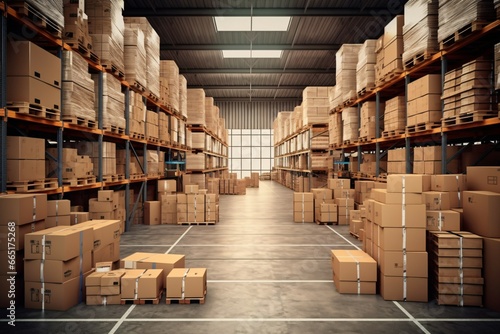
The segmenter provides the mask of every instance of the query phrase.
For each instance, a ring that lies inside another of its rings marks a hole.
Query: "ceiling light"
[[[282,54],[282,50],[252,50],[254,51],[248,50],[222,50],[223,56],[225,58],[280,58]]]
[[[253,17],[246,16],[242,17],[214,17],[214,21],[216,26],[217,31],[287,31],[289,27],[291,21],[291,17]]]

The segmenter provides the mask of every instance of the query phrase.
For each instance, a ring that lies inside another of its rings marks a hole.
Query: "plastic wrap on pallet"
[[[146,72],[144,72],[144,68],[146,68],[146,51],[144,45],[144,34],[138,25],[134,26],[128,24],[125,30],[125,32],[124,62],[125,78],[130,84],[136,82],[145,88],[147,80],[146,77]]]
[[[355,98],[357,94],[356,87],[356,68],[358,61],[358,53],[363,44],[343,44],[336,54],[336,84],[337,88],[336,93],[335,100],[341,102],[336,104],[338,105],[351,98]]]
[[[71,81],[77,83],[81,86],[89,90],[94,91],[94,82],[91,77],[91,73],[88,73],[88,63],[82,56],[77,53],[72,51],[68,51],[64,50],[62,55],[63,59],[62,80],[65,81]]]
[[[187,117],[187,82],[186,78],[182,75],[179,75],[179,112],[180,112],[182,116]]]
[[[96,120],[96,113],[94,107],[95,96],[94,87],[90,90],[82,86],[75,82],[69,81],[62,81],[62,99],[63,103],[62,114],[63,117],[78,117],[90,120]]]
[[[361,107],[360,119],[359,130],[359,136],[362,138],[366,137],[367,138],[375,138],[376,132],[376,101],[368,101],[363,103]],[[379,110],[382,116],[385,107],[385,103],[380,103]],[[383,123],[381,122],[380,126],[382,131]]]
[[[176,110],[179,111],[179,69],[175,61],[171,60],[160,60],[160,84],[163,84],[167,86],[169,91],[167,105],[169,105]]]
[[[398,96],[385,101],[384,120],[384,130],[387,131],[404,130],[406,123],[406,102],[404,96]]]
[[[343,141],[353,141],[358,139],[359,133],[358,112],[357,108],[346,108],[342,110],[341,116],[342,114],[343,133],[342,135]]]
[[[27,8],[31,11],[40,19],[47,19],[51,22],[47,22],[47,24],[50,25],[57,30],[61,30],[64,26],[63,4],[63,0],[28,0],[26,1],[20,1],[25,3],[28,7]],[[10,0],[5,2],[8,4],[18,4],[21,2],[18,0]]]
[[[120,81],[110,74],[106,73],[103,73],[103,123],[105,127],[111,126],[116,126],[125,129],[125,120],[124,115],[125,105],[124,101],[125,101],[124,95],[121,91],[121,85]],[[95,91],[98,92],[98,78],[99,74],[92,74],[92,77],[95,83]],[[98,104],[98,100],[96,97],[95,104],[95,109],[97,112]]]
[[[437,34],[438,24],[438,0],[410,0],[405,5],[405,10],[403,31],[404,51],[402,57],[404,62],[411,59],[415,56],[425,52],[434,53],[438,50]]]
[[[329,115],[329,145],[332,146],[340,146],[342,143],[342,136],[343,130],[341,113],[334,113]]]
[[[439,19],[438,42],[441,42],[449,37],[457,31],[472,22],[477,21],[489,22],[493,20],[495,15],[492,0],[439,0]]]
[[[373,40],[367,39],[363,44],[358,53],[358,61],[356,67],[356,92],[360,92],[364,89],[370,89],[375,87],[375,66],[376,60],[375,49],[377,40]]]
[[[188,124],[206,125],[205,112],[205,91],[202,89],[187,89],[187,102]]]
[[[303,125],[306,125],[320,123],[328,123],[328,115],[330,110],[329,97],[329,87],[325,86],[326,87],[306,87],[303,92],[302,115],[302,121]],[[290,133],[294,132],[293,131],[294,125],[293,118],[291,118],[290,123]]]

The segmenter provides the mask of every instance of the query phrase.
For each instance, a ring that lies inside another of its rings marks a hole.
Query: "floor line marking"
[[[183,244],[177,246],[182,247],[351,247],[351,245],[339,244],[340,245],[334,244],[241,244],[243,245],[229,244],[224,245],[222,244]],[[136,245],[134,244],[130,245],[124,244],[119,247],[160,247],[171,246],[169,245]]]
[[[108,334],[114,334],[122,324],[127,318],[129,314],[133,311],[136,305],[134,304],[135,305],[131,305],[128,309],[122,316],[115,325],[109,332]]]
[[[166,254],[168,254],[181,240],[191,229],[193,226],[192,224],[177,240],[165,253]]]
[[[423,333],[427,334],[431,334],[427,329],[406,310],[401,304],[396,301],[393,301],[394,304],[411,320],[412,320],[415,325],[420,328]]]
[[[208,280],[208,283],[331,283],[334,281],[332,280]]]
[[[347,242],[358,250],[361,250],[361,248],[354,244],[349,240],[332,228],[330,226],[326,225],[325,226],[339,236]]]

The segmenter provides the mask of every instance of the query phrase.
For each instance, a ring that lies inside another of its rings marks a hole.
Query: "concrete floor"
[[[164,300],[158,305],[88,306],[81,304],[66,312],[58,312],[18,309],[15,331],[8,327],[7,332],[18,333],[170,333],[368,333],[500,333],[500,314],[481,308],[438,307],[434,302],[425,303],[395,302],[385,301],[379,296],[342,295],[336,292],[332,279],[330,249],[353,249],[361,244],[350,236],[345,226],[327,226],[312,224],[293,224],[292,219],[292,191],[274,182],[263,181],[258,189],[247,189],[247,196],[221,196],[220,211],[221,222],[214,226],[136,226],[122,236],[121,249],[122,257],[137,251],[185,254],[187,267],[208,267],[208,293],[205,305],[165,305]],[[1,333],[5,333],[6,324],[2,323]]]

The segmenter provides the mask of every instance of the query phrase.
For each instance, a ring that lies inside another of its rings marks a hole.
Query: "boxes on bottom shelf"
[[[204,298],[207,291],[207,268],[176,268],[171,271],[167,277],[167,299],[172,298],[178,299],[193,298]]]

